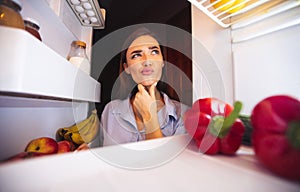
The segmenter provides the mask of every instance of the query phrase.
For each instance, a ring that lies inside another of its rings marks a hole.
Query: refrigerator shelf
[[[235,29],[247,26],[272,16],[276,15],[294,8],[300,5],[300,0],[292,0],[288,1],[284,0],[248,0],[238,1],[235,4],[235,0],[226,0],[228,1],[220,0],[189,0],[191,3],[203,12],[214,21],[218,24],[224,28],[231,27]],[[289,27],[289,25],[285,25],[285,27]],[[296,23],[295,25],[300,23]]]
[[[175,136],[107,147],[101,147],[75,153],[68,153],[26,160],[13,163],[9,163],[0,165],[1,191],[28,191],[32,192],[49,191],[89,191],[131,191],[135,189],[143,188],[143,192],[164,191],[208,191],[213,192],[226,191],[237,192],[241,191],[250,192],[254,191],[258,192],[273,191],[271,192],[294,191],[298,191],[299,187],[299,183],[279,177],[266,169],[256,159],[252,148],[241,146],[236,155],[231,157],[230,156],[218,155],[214,156],[204,155],[197,150],[194,142],[190,142],[190,135],[179,135]],[[144,187],[149,180],[156,184],[150,187]],[[175,180],[181,181],[174,184],[170,184]]]
[[[53,50],[24,30],[13,28],[0,26],[0,37],[1,45],[0,56],[1,60],[0,75],[0,93],[10,94],[35,98],[37,97],[42,98],[69,101],[100,102],[100,84],[94,79],[77,68]]]

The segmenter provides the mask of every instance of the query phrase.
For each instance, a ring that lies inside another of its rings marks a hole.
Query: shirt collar
[[[173,116],[177,121],[178,117],[176,111],[176,107],[172,101],[167,95],[163,93],[164,100],[165,104],[163,108],[161,109],[166,112],[164,113],[169,116]]]
[[[117,113],[125,120],[133,124],[134,125],[136,124],[132,107],[130,103],[130,97],[128,97],[124,100],[121,100],[118,104],[118,105],[114,107],[113,112],[113,113]],[[170,98],[164,93],[162,93],[165,105],[164,106],[161,110],[161,112],[163,115],[164,116],[173,116],[176,120],[178,119],[178,115],[176,113],[176,107]]]

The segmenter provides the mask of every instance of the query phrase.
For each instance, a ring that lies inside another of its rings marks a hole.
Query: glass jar
[[[0,25],[5,26],[23,29],[25,29],[24,23],[21,15],[20,12],[22,8],[22,5],[20,1],[18,0],[1,0],[0,3]]]
[[[71,44],[70,52],[69,53],[67,59],[74,65],[89,75],[90,73],[90,63],[87,56],[86,51],[86,43],[82,41],[73,41]]]
[[[39,23],[35,20],[31,18],[24,18],[24,20],[25,30],[32,34],[34,36],[41,41],[42,41],[39,31],[40,27],[39,28]]]

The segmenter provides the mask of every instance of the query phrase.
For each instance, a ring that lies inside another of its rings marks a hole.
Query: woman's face
[[[134,81],[138,84],[140,83],[145,86],[149,86],[156,82],[160,80],[162,73],[162,69],[164,65],[163,58],[159,44],[154,38],[148,35],[144,35],[139,37],[132,42],[127,51],[126,56],[127,63],[124,63],[125,72],[131,75]]]

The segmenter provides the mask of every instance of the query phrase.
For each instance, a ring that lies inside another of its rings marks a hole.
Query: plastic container
[[[5,26],[23,29],[25,29],[25,27],[22,16],[21,16],[20,12],[22,8],[22,5],[20,1],[18,0],[1,0],[0,3],[0,25]]]
[[[25,30],[32,34],[34,36],[41,41],[42,41],[41,35],[40,35],[39,31],[40,27],[38,21],[35,20],[31,18],[24,18],[24,20]]]
[[[89,75],[90,75],[90,63],[86,54],[86,43],[82,41],[74,41],[71,43],[71,47],[67,58],[70,62],[83,71]]]

